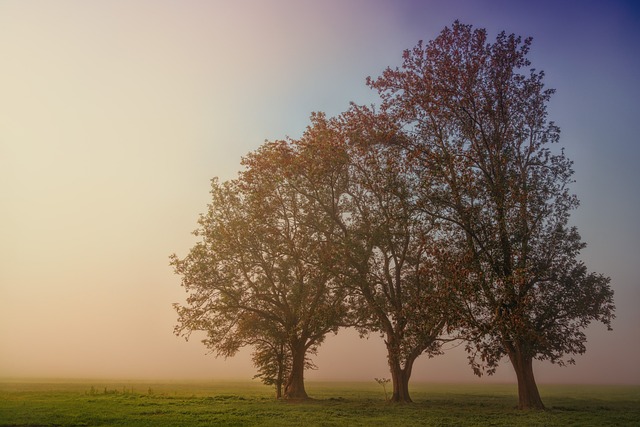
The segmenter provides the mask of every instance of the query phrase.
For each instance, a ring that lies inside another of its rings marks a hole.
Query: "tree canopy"
[[[286,372],[287,376],[283,395],[288,398],[307,398],[303,378],[307,353],[316,349],[328,333],[336,333],[346,313],[344,293],[326,267],[333,257],[324,237],[312,225],[320,221],[316,216],[322,212],[311,207],[289,183],[286,170],[294,155],[286,142],[273,142],[244,158],[246,169],[238,179],[222,183],[212,180],[212,200],[207,213],[200,218],[200,227],[195,234],[201,239],[183,260],[173,255],[172,263],[189,295],[185,306],[176,305],[180,320],[175,332],[187,335],[196,330],[206,331],[208,337],[203,342],[220,356],[233,356],[242,346],[253,345],[256,349],[255,357],[260,361],[265,353],[273,354],[284,343],[288,348],[285,356],[291,358],[279,365],[277,377]],[[266,341],[273,345],[265,347]]]
[[[442,336],[447,324],[447,307],[446,288],[438,278],[431,263],[436,225],[418,208],[416,194],[419,183],[415,174],[406,169],[406,159],[401,147],[391,142],[402,137],[400,130],[367,108],[356,107],[338,118],[329,120],[322,115],[314,116],[310,130],[306,135],[306,149],[316,153],[309,158],[333,158],[339,150],[347,160],[340,169],[343,183],[341,195],[333,205],[317,203],[328,208],[329,215],[338,227],[333,240],[342,262],[336,268],[344,286],[351,296],[351,306],[355,322],[362,334],[373,332],[384,338],[393,384],[392,401],[411,402],[408,385],[415,360],[424,353],[433,356],[441,353]],[[313,184],[306,181],[307,188],[314,188]],[[309,190],[310,198],[316,193]]]
[[[500,33],[493,43],[487,41],[486,31],[456,22],[428,44],[419,43],[415,48],[404,52],[402,68],[386,70],[380,78],[368,81],[381,95],[385,111],[408,130],[406,148],[421,179],[420,196],[427,214],[447,224],[448,231],[442,240],[447,256],[442,258],[441,268],[448,273],[452,288],[456,288],[458,327],[467,342],[473,368],[479,375],[484,367],[491,374],[503,356],[508,356],[517,374],[521,408],[543,408],[531,368],[533,358],[563,364],[567,355],[584,353],[586,340],[583,330],[591,321],[602,321],[608,328],[614,315],[613,294],[607,277],[589,272],[578,258],[579,252],[585,246],[575,228],[568,225],[570,211],[578,207],[578,200],[569,190],[572,174],[571,162],[561,150],[550,147],[559,140],[559,129],[547,116],[547,104],[554,90],[544,88],[543,73],[531,68],[527,56],[532,40]]]

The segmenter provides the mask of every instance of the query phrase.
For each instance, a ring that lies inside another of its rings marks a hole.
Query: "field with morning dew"
[[[298,402],[275,400],[271,389],[255,382],[140,382],[104,380],[64,381],[27,381],[5,380],[0,383],[0,426],[284,426],[489,426],[627,426],[640,425],[640,386],[541,385],[540,390],[547,408],[544,412],[517,410],[517,388],[510,384],[470,385],[417,383],[410,388],[414,404],[395,404],[386,402],[383,388],[375,382],[309,382],[306,388],[312,400]]]

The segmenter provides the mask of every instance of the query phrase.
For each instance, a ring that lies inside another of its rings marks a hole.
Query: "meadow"
[[[541,412],[516,410],[517,392],[515,385],[482,385],[414,384],[411,391],[414,404],[393,404],[386,402],[382,387],[376,383],[309,382],[306,389],[313,400],[302,402],[275,401],[271,389],[257,382],[122,382],[93,380],[79,381],[16,381],[0,380],[0,426],[273,426],[469,426],[627,426],[640,425],[640,386],[587,386],[543,385],[539,387],[548,410]]]

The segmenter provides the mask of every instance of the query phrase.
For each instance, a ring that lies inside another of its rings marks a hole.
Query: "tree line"
[[[547,105],[554,90],[544,88],[544,72],[533,69],[527,57],[532,40],[501,32],[491,43],[485,30],[456,22],[431,41],[404,52],[402,65],[366,82],[382,98],[379,106],[353,105],[337,118],[314,112],[302,138],[271,141],[245,156],[237,178],[224,182],[212,179],[211,201],[194,234],[200,239],[183,259],[173,254],[170,261],[188,294],[186,304],[175,304],[179,318],[175,332],[186,337],[193,331],[205,331],[204,344],[219,356],[232,356],[242,347],[251,345],[258,378],[276,389],[277,397],[305,399],[304,373],[325,337],[343,327],[355,327],[361,335],[378,334],[384,338],[392,382],[392,402],[411,402],[408,385],[414,363],[420,355],[440,356],[443,344],[454,339],[464,342],[471,368],[478,375],[493,373],[502,359],[507,356],[518,378],[519,408],[544,408],[532,370],[533,359],[560,364],[573,363],[572,355],[585,353],[585,327],[597,320],[610,329],[615,310],[609,278],[589,271],[578,257],[585,244],[568,219],[579,202],[570,190],[573,163],[557,148],[559,129],[547,116]]]

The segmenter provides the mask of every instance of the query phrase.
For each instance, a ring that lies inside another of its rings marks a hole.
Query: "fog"
[[[562,128],[561,143],[575,163],[575,191],[583,203],[571,218],[589,247],[581,254],[590,269],[611,277],[618,311],[612,332],[597,324],[588,329],[587,354],[576,358],[577,365],[561,368],[542,362],[535,365],[538,383],[640,383],[640,282],[637,214],[640,210],[638,123],[640,84],[637,79],[640,14],[636,3],[623,1],[564,3],[549,2],[464,1],[450,2],[422,1],[227,2],[111,1],[107,2],[4,0],[0,8],[0,377],[171,379],[251,379],[254,373],[248,348],[226,361],[208,353],[195,334],[189,342],[172,334],[177,317],[171,306],[186,296],[168,263],[171,252],[183,257],[196,240],[191,233],[208,202],[210,178],[231,179],[240,168],[240,157],[267,140],[300,135],[316,109],[333,115],[345,110],[350,102],[377,102],[373,93],[363,85],[365,77],[400,64],[402,50],[429,39],[456,19],[488,29],[492,38],[500,30],[533,36],[532,66],[546,71],[546,84],[559,90],[550,103],[550,116]],[[370,380],[389,376],[383,342],[376,334],[364,341],[352,330],[328,337],[313,360],[319,369],[306,373],[308,380]],[[419,358],[411,380],[441,382],[516,381],[506,360],[493,377],[474,378],[461,345],[434,359]]]

